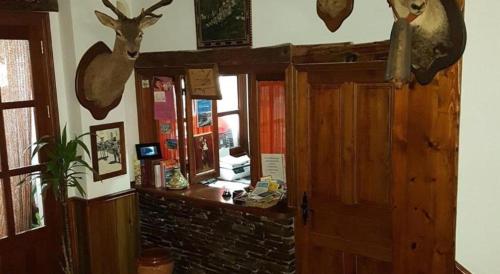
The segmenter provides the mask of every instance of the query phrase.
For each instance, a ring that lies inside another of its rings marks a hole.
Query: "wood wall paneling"
[[[136,274],[136,260],[138,252],[138,230],[137,203],[136,195],[135,191],[127,191],[114,195],[90,200],[86,200],[75,198],[71,199],[72,228],[73,242],[76,249],[73,257],[75,262],[76,273],[87,274],[87,273],[98,274],[107,274],[111,273],[122,274]]]
[[[388,42],[357,45],[346,44],[303,46],[290,46],[288,51],[281,49],[262,49],[255,51],[248,49],[225,49],[223,54],[219,51],[143,54],[137,65],[142,68],[181,69],[183,63],[219,63],[222,73],[233,73],[243,71],[250,74],[250,86],[256,79],[251,77],[266,70],[286,69],[287,89],[287,135],[289,160],[286,173],[292,175],[290,191],[290,205],[300,207],[304,193],[311,203],[312,210],[307,224],[303,225],[301,213],[298,209],[296,226],[298,266],[306,274],[319,265],[335,265],[342,261],[344,267],[341,271],[351,273],[353,263],[359,273],[386,273],[389,266],[394,274],[431,273],[453,273],[455,269],[454,254],[459,96],[460,92],[460,69],[457,65],[439,74],[433,83],[427,86],[412,85],[396,90],[384,83],[385,60],[387,56]],[[305,257],[323,253],[329,255],[310,263]],[[276,53],[277,58],[253,58],[254,54],[265,54]],[[330,215],[343,222],[331,224],[326,221]],[[322,210],[322,204],[332,209]],[[323,235],[330,230],[334,235]]]

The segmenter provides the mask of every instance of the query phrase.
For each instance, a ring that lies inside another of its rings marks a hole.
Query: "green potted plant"
[[[85,196],[86,194],[79,180],[81,180],[86,171],[90,171],[97,175],[96,171],[79,155],[80,148],[90,157],[90,153],[88,148],[82,140],[83,137],[90,134],[86,133],[68,140],[66,125],[60,135],[56,136],[44,136],[30,146],[27,150],[31,150],[31,158],[36,157],[41,150],[46,151],[47,160],[44,164],[43,170],[34,172],[28,175],[21,183],[32,182],[39,178],[43,190],[51,190],[54,196],[61,206],[63,222],[62,244],[64,260],[61,265],[65,274],[73,274],[72,252],[72,248],[70,239],[68,205],[68,187],[75,187],[81,196]]]

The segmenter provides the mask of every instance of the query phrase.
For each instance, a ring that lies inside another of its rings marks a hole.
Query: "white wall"
[[[356,42],[368,42],[385,40],[389,38],[393,20],[392,13],[385,1],[363,0],[357,0],[352,14],[335,34],[331,34],[316,14],[316,0],[252,0],[253,47],[257,47],[277,45],[285,43],[302,44],[328,43],[349,41]],[[176,0],[169,6],[160,10],[164,15],[157,24],[146,32],[142,48],[144,52],[151,51],[186,50],[196,49],[196,38],[194,14],[194,1],[188,0]],[[153,4],[156,0],[138,0],[133,3],[134,10]],[[377,18],[369,22],[367,18]]]
[[[500,40],[498,28],[500,19],[496,12],[500,6],[500,2],[496,0],[466,0],[466,21],[468,28],[468,45],[464,56],[463,67],[460,138],[459,183],[457,235],[457,260],[475,274],[487,274],[500,273],[500,121],[500,113],[498,105],[500,101],[500,69],[498,69],[500,58],[498,51],[500,47]]]
[[[125,140],[127,148],[127,164],[128,174],[99,182],[93,182],[92,176],[87,176],[84,183],[84,188],[89,199],[125,190],[130,188],[130,183],[133,179],[134,144],[138,143],[138,132],[134,77],[127,82],[122,100],[119,106],[110,112],[104,120],[98,121],[93,118],[88,110],[80,106],[75,95],[74,80],[76,69],[79,61],[88,48],[98,41],[103,41],[112,49],[115,37],[114,31],[101,25],[94,15],[94,9],[106,10],[100,0],[66,0],[60,1],[60,12],[51,14],[51,23],[58,98],[61,126],[67,123],[70,134],[78,134],[89,131],[89,126],[123,121],[125,130]],[[90,148],[90,142],[88,137],[85,141]]]
[[[134,82],[133,75],[127,83],[121,104],[111,112],[105,120],[99,121],[94,120],[88,111],[79,105],[74,92],[74,75],[79,61],[88,48],[96,42],[102,40],[112,49],[114,39],[114,32],[100,24],[93,13],[96,9],[111,14],[104,6],[100,0],[60,0],[60,12],[51,14],[54,55],[61,125],[68,123],[69,131],[76,134],[89,131],[89,126],[120,121],[124,121],[127,150],[128,174],[102,182],[93,182],[91,176],[87,177],[84,187],[87,193],[87,198],[94,198],[127,189],[133,177],[132,161],[135,157],[134,144],[138,143],[138,130]],[[261,0],[253,0],[253,21],[254,46],[258,47],[287,43],[304,44],[344,41],[366,42],[377,40],[384,40],[388,38],[392,22],[392,15],[386,5],[377,5],[374,1],[363,0],[367,2],[358,7],[339,32],[331,34],[316,15],[314,0],[275,0],[271,1]],[[142,52],[149,51],[185,50],[196,49],[196,42],[194,12],[194,1],[177,0],[167,7],[160,10],[164,15],[159,22],[146,31],[142,47]],[[154,4],[157,0],[124,0],[134,16],[143,8]],[[375,25],[365,23],[364,18],[376,14],[380,19]]]
[[[457,230],[457,260],[476,274],[500,273],[500,244],[499,240],[500,226],[500,173],[494,172],[500,168],[500,115],[495,104],[500,98],[499,86],[500,70],[496,69],[499,58],[495,51],[500,48],[500,41],[496,27],[500,21],[494,12],[500,7],[500,2],[494,0],[468,1],[466,7],[466,18],[469,34],[468,45],[464,59],[461,124],[458,215]],[[133,145],[138,141],[135,97],[132,79],[128,82],[122,103],[109,116],[105,121],[94,121],[86,109],[79,107],[74,94],[73,79],[78,61],[87,48],[98,40],[104,40],[108,45],[112,45],[113,32],[99,25],[93,14],[94,9],[105,10],[99,0],[61,0],[61,13],[51,15],[52,22],[60,115],[63,124],[67,120],[73,132],[86,132],[90,125],[125,120],[128,161],[134,156]],[[253,43],[255,47],[275,45],[283,43],[310,44],[352,41],[357,42],[368,42],[388,39],[393,18],[385,0],[356,0],[353,13],[336,33],[330,33],[316,15],[314,0],[253,0]],[[161,10],[164,15],[157,24],[146,31],[142,51],[189,50],[196,48],[196,43],[193,0],[175,0],[171,5]],[[101,183],[88,182],[86,188],[90,197],[95,197],[126,189],[132,176],[128,175]],[[141,8],[153,4],[157,0],[127,0],[131,5],[132,14],[138,12]],[[129,163],[129,175],[132,168]]]

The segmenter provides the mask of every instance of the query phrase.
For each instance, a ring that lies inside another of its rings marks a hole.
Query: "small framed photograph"
[[[213,122],[212,109],[212,100],[196,100],[196,105],[197,123],[197,127],[200,128],[209,127],[207,126],[212,126]]]
[[[195,0],[196,34],[197,32],[197,47],[200,49],[204,48],[227,47],[231,47],[252,46],[251,8],[251,0],[212,0],[208,1],[200,0]]]
[[[94,174],[94,181],[98,181],[126,174],[126,160],[125,147],[124,122],[117,122],[119,123],[114,123],[92,126],[90,126],[92,158],[93,168],[97,171],[98,175]]]
[[[195,176],[204,173],[212,171],[216,169],[214,152],[213,133],[206,133],[200,135],[194,136],[195,165]]]
[[[199,67],[188,68],[186,72],[187,87],[189,92],[192,99],[207,99],[218,100],[222,99],[222,95],[220,90],[218,78],[219,76],[218,66],[216,64]]]

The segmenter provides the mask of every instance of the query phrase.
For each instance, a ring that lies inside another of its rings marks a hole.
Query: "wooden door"
[[[40,13],[12,13],[0,12],[0,180],[0,274],[31,274],[60,273],[61,252],[60,235],[60,210],[49,190],[46,195],[42,195],[41,185],[39,181],[34,180],[30,183],[20,184],[21,180],[31,172],[42,169],[43,158],[31,160],[29,151],[25,151],[32,142],[42,136],[58,134],[57,106],[53,87],[51,61],[48,14]]]
[[[298,242],[299,267],[302,273],[327,274],[389,274],[392,270],[391,148],[394,90],[393,86],[383,82],[384,63],[365,64],[321,65],[300,67],[296,77],[297,90],[296,121],[296,159],[298,190],[298,205],[303,205],[298,211],[296,227]]]

